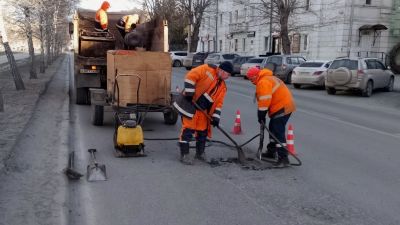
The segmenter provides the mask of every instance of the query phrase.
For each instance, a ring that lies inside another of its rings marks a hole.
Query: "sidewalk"
[[[3,170],[5,161],[12,155],[12,150],[19,137],[20,134],[29,122],[38,100],[47,87],[47,85],[57,70],[65,55],[61,55],[58,59],[54,61],[52,65],[47,68],[45,74],[38,73],[38,79],[29,79],[29,66],[19,66],[20,72],[26,88],[26,90],[20,91],[16,91],[13,79],[8,70],[2,72],[0,66],[0,88],[2,92],[4,100],[4,112],[0,112],[0,171]],[[19,64],[23,63],[24,59],[26,59],[23,54],[18,56]]]

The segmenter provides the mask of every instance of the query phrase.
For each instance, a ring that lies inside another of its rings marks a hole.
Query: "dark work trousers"
[[[205,143],[207,138],[207,135],[208,131],[207,130],[201,131],[197,131],[192,129],[184,128],[182,131],[181,136],[180,138],[181,142],[185,142],[189,143],[191,140],[194,133],[196,136],[196,142],[201,142]]]
[[[269,125],[269,129],[272,134],[286,147],[286,136],[285,138],[286,125],[289,119],[291,114],[287,114],[287,115],[272,117],[270,120]],[[270,134],[269,140],[270,138],[270,142],[267,147],[269,151],[275,152],[276,150],[278,153],[278,157],[282,158],[288,156],[288,152],[278,143],[273,139],[271,135]]]

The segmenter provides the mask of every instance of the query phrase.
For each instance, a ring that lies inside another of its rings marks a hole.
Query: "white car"
[[[171,51],[170,54],[172,61],[172,66],[175,67],[181,67],[183,65],[183,61],[186,56],[187,56],[187,52],[185,51]]]
[[[308,61],[301,64],[300,65],[293,69],[291,81],[295,89],[296,88],[300,88],[302,84],[303,85],[311,85],[324,87],[325,81],[326,72],[332,62],[333,61],[320,61],[314,60],[316,61]]]
[[[240,70],[240,75],[244,76],[246,78],[247,71],[251,68],[253,67],[257,67],[260,68],[262,63],[266,58],[267,57],[255,57],[250,59],[245,63],[241,65]]]
[[[192,67],[193,57],[195,53],[191,53],[193,52],[189,53],[188,53],[186,57],[184,57],[182,65],[188,70],[190,70]]]

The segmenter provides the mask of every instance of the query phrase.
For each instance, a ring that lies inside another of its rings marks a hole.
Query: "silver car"
[[[250,59],[240,67],[240,73],[241,75],[246,77],[247,71],[252,67],[256,67],[260,68],[262,63],[266,58],[267,57],[255,57]]]
[[[240,56],[236,54],[232,54],[216,53],[210,53],[204,61],[205,64],[213,64],[218,65],[223,62],[225,61],[229,61],[232,63],[235,58],[239,57]]]
[[[361,91],[362,96],[369,97],[371,96],[374,89],[383,88],[387,91],[393,91],[394,79],[394,75],[379,59],[373,58],[339,58],[334,60],[328,69],[325,84],[326,89],[328,94],[334,95],[337,90],[357,90]]]
[[[297,67],[293,69],[292,76],[292,80],[291,80],[294,87],[295,88],[299,88],[303,85],[325,86],[325,78],[326,72],[332,61],[308,61],[301,64]]]

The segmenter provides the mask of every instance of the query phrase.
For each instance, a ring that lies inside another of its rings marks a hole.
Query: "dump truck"
[[[107,89],[107,83],[106,76],[107,70],[107,62],[106,58],[108,50],[115,50],[124,49],[124,40],[115,25],[121,17],[130,13],[108,12],[108,26],[109,32],[99,32],[95,31],[94,26],[95,11],[91,10],[78,9],[74,14],[73,21],[70,25],[70,33],[73,37],[74,55],[74,82],[76,90],[76,104],[91,104],[90,97],[89,88],[98,88]],[[139,25],[136,30],[138,30],[140,35],[143,40],[143,49],[150,51],[161,51],[168,52],[168,27],[164,20],[154,19]]]
[[[94,22],[95,12],[88,10],[77,10],[74,16],[74,21],[69,32],[73,35],[74,47],[74,82],[76,90],[76,104],[92,104],[92,124],[99,126],[103,124],[104,108],[110,106],[118,115],[125,111],[129,114],[134,114],[138,123],[147,112],[163,112],[165,123],[172,125],[176,123],[178,115],[172,108],[172,102],[177,93],[171,92],[171,76],[172,72],[171,61],[168,51],[168,27],[166,21],[157,18],[138,24],[132,33],[127,34],[125,38],[140,38],[139,41],[125,41],[115,26],[119,19],[128,13],[108,13],[109,22],[108,27],[109,32],[98,32],[94,30]],[[128,43],[140,43],[140,46],[133,46]]]

